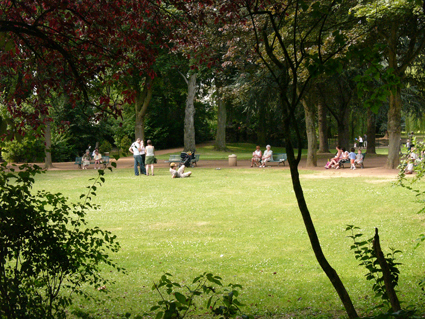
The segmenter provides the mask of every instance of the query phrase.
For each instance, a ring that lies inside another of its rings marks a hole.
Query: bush
[[[45,156],[45,147],[43,141],[36,139],[33,137],[24,137],[20,142],[16,139],[12,141],[6,141],[2,143],[2,156],[5,161],[17,163],[24,162],[43,161]]]
[[[65,133],[63,134],[59,134],[56,133],[52,134],[52,147],[51,145],[52,161],[55,162],[63,162],[75,159],[76,152],[74,146],[69,143],[70,139],[69,135]]]
[[[121,153],[125,156],[127,156],[129,153],[128,149],[132,143],[132,142],[128,136],[127,135],[123,137],[120,142],[120,147]]]
[[[103,155],[106,152],[110,152],[112,149],[112,145],[106,140],[104,140],[101,144],[99,148],[99,152]]]
[[[86,198],[84,203],[70,204],[61,193],[53,194],[43,190],[33,193],[34,175],[41,173],[40,167],[23,165],[17,174],[13,168],[8,171],[5,162],[0,167],[0,318],[14,319],[19,318],[65,318],[65,307],[71,304],[71,293],[84,295],[80,288],[84,282],[101,290],[107,281],[102,278],[99,272],[99,265],[106,264],[115,267],[108,255],[108,251],[118,252],[119,245],[109,231],[103,231],[98,228],[89,228],[85,219],[86,211],[98,207],[89,203],[90,196],[94,195],[99,178],[103,183],[104,170],[99,170],[99,177],[89,189],[88,194],[80,196]],[[67,294],[61,294],[61,288],[66,288]]]

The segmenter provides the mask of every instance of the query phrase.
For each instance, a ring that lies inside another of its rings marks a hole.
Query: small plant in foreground
[[[191,287],[186,285],[182,286],[178,283],[170,280],[171,274],[165,273],[161,278],[158,283],[154,283],[152,290],[156,290],[161,298],[157,306],[153,306],[150,311],[158,311],[156,314],[156,319],[167,319],[172,318],[181,319],[185,317],[191,309],[196,309],[195,298],[204,295],[211,295],[206,302],[206,308],[215,316],[219,316],[220,319],[235,318],[238,314],[242,318],[252,318],[252,316],[242,315],[239,307],[244,306],[237,299],[239,292],[237,289],[242,289],[242,286],[237,284],[230,284],[226,287],[224,287],[219,276],[214,276],[212,273],[205,273],[193,279]],[[164,293],[164,291],[168,295],[167,299]]]
[[[36,192],[31,190],[35,181],[34,176],[43,172],[39,166],[20,165],[18,173],[13,166],[9,170],[4,162],[0,167],[0,318],[16,319],[21,318],[66,318],[65,309],[72,302],[71,293],[84,294],[80,289],[82,284],[86,283],[98,288],[109,282],[99,274],[99,266],[104,263],[120,270],[111,260],[108,253],[118,251],[120,247],[111,233],[100,229],[87,227],[85,216],[88,209],[98,208],[90,203],[91,196],[96,196],[96,186],[104,182],[104,171],[100,170],[92,186],[88,186],[88,193],[79,197],[85,199],[80,203],[72,204],[60,193],[53,194],[44,190]],[[62,291],[67,289],[67,295]]]

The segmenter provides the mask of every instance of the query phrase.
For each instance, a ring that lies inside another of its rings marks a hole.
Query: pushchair
[[[193,167],[191,160],[195,158],[195,153],[193,152],[182,152],[180,155],[181,159],[179,165],[179,167],[183,165],[185,165],[185,167]]]

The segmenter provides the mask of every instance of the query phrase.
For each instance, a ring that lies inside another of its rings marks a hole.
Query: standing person
[[[145,161],[146,167],[146,175],[149,176],[149,165],[151,168],[151,175],[154,176],[154,167],[155,159],[154,152],[154,148],[152,145],[152,144],[151,140],[147,140],[147,145],[145,149],[146,153],[146,157]]]
[[[82,169],[87,169],[90,164],[91,157],[90,156],[90,151],[87,149],[85,154],[83,155],[82,160]]]
[[[367,148],[367,136],[368,135],[364,134],[363,143],[364,141],[364,147]]]
[[[356,157],[355,150],[354,148],[351,148],[351,152],[349,153],[349,157],[351,165],[351,169],[355,170],[356,169],[355,164]]]
[[[140,138],[139,138],[130,146],[129,151],[133,154],[134,160],[134,171],[136,176],[139,176],[138,165],[140,166],[140,174],[146,175],[146,171],[143,163],[141,153],[143,144]]]
[[[190,171],[186,173],[184,173],[185,167],[185,165],[183,165],[177,170],[176,171],[177,165],[176,163],[171,163],[170,166],[170,172],[172,176],[172,178],[183,178],[188,177],[192,174]]]
[[[363,139],[360,135],[359,137],[359,148],[362,148],[363,146]]]
[[[94,169],[102,169],[101,168],[102,156],[99,152],[98,149],[95,149],[93,158],[94,160]],[[97,167],[98,165],[98,168]]]

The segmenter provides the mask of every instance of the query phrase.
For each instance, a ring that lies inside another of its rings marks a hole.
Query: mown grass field
[[[110,230],[117,235],[123,249],[112,257],[121,266],[126,268],[127,274],[117,273],[109,268],[104,268],[104,275],[116,283],[107,287],[108,295],[85,287],[98,301],[76,300],[70,310],[86,314],[86,318],[122,318],[126,312],[142,315],[160,298],[151,288],[152,284],[165,272],[173,273],[175,281],[186,283],[205,271],[221,276],[224,283],[240,283],[244,288],[239,299],[246,304],[245,312],[254,315],[281,317],[339,317],[344,315],[342,304],[315,259],[295,200],[288,169],[268,169],[262,170],[193,168],[193,177],[186,179],[172,179],[166,169],[157,169],[154,176],[134,177],[132,169],[121,169],[106,173],[106,183],[100,188],[94,202],[101,205],[101,209],[87,213],[90,225]],[[350,248],[351,242],[344,230],[347,224],[355,224],[369,238],[374,234],[374,227],[379,227],[383,249],[387,252],[393,247],[404,251],[397,258],[402,263],[399,290],[400,300],[425,310],[423,294],[417,284],[424,276],[424,246],[414,251],[415,240],[424,230],[424,216],[414,214],[420,207],[414,200],[413,194],[392,184],[390,179],[382,177],[328,177],[303,171],[301,175],[305,194],[325,255],[341,277],[359,313],[366,314],[378,303],[371,290],[371,283],[364,279],[365,270],[359,267]],[[34,188],[61,192],[75,202],[97,171],[51,171],[38,177]]]

